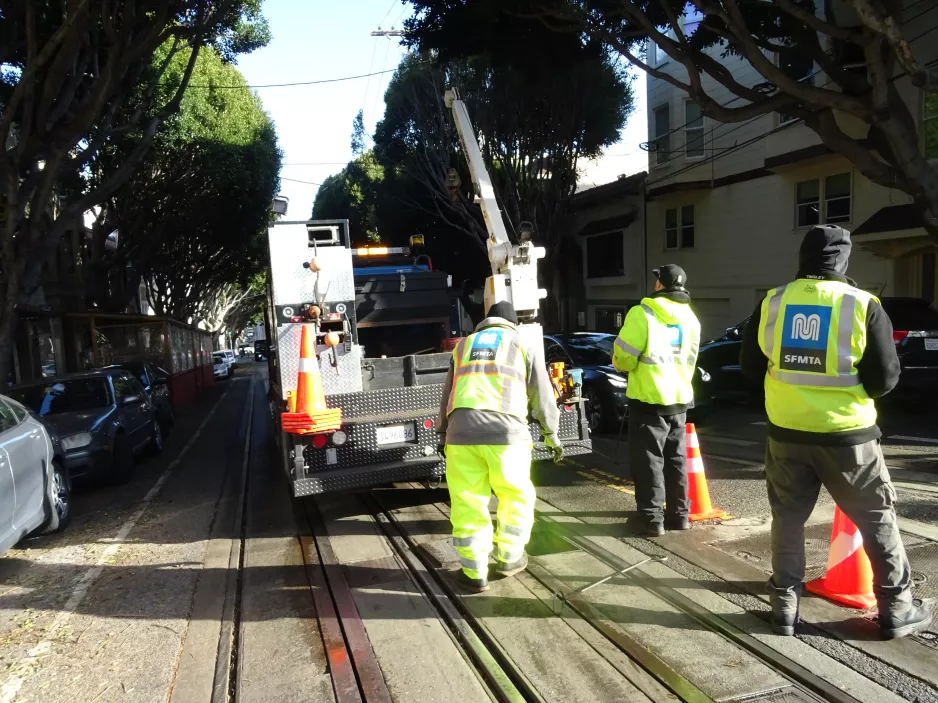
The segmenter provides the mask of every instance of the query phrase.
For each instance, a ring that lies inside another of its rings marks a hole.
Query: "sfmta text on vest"
[[[784,361],[788,363],[807,364],[821,366],[822,364],[820,357],[809,355],[804,355],[786,354],[784,357]]]

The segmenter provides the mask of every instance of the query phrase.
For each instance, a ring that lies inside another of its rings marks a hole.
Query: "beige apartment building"
[[[846,159],[831,153],[805,125],[774,113],[741,124],[720,124],[701,116],[697,104],[667,82],[648,76],[649,166],[645,185],[644,244],[633,252],[651,267],[661,263],[677,263],[685,269],[705,338],[712,338],[749,315],[768,289],[792,279],[797,270],[799,245],[805,231],[815,224],[836,223],[854,233],[854,250],[848,274],[863,288],[881,295],[914,296],[936,301],[936,246],[917,225],[908,195],[870,183]],[[927,96],[904,79],[895,83],[919,120],[922,147],[938,156],[938,93]],[[801,79],[823,85],[828,79],[811,64],[795,54],[786,58],[786,69]],[[620,286],[609,280],[602,281],[605,299],[630,297],[632,287],[640,281],[633,262]],[[938,31],[931,31],[912,44],[918,58],[925,63],[938,57]],[[764,81],[743,61],[730,57],[720,59],[741,82],[751,85]],[[652,45],[647,54],[657,67],[683,79],[686,71]],[[938,3],[915,21],[917,27],[938,26]],[[730,103],[733,95],[713,84],[708,93],[722,103]]]

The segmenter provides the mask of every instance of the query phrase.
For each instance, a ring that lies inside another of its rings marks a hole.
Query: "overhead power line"
[[[187,88],[218,89],[253,89],[268,88],[291,87],[324,84],[340,82],[359,79],[383,74],[392,73],[398,69],[395,68],[385,70],[350,76],[336,78],[286,83],[246,85],[216,85],[190,84]]]

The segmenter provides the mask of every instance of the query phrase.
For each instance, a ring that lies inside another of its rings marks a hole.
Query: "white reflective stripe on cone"
[[[827,570],[831,571],[840,563],[855,553],[863,544],[862,535],[855,526],[852,534],[842,530],[831,543],[829,552]]]
[[[687,432],[686,443],[686,447],[691,448],[700,448],[699,439],[696,432]]]
[[[305,372],[309,372],[318,371],[318,367],[317,360],[314,359],[300,358],[298,362],[298,371],[302,373]]]
[[[687,463],[687,470],[688,474],[699,473],[705,473],[704,462],[703,464],[702,458],[698,456],[690,459]]]

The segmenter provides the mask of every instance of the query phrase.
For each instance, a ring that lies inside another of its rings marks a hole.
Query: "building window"
[[[825,178],[825,223],[833,224],[849,222],[851,217],[851,177],[849,173],[844,173]]]
[[[933,159],[938,157],[938,93],[930,92],[924,93],[924,112],[923,116],[924,132],[924,151],[926,158]]]
[[[809,85],[814,85],[815,80],[815,67],[813,58],[805,52],[800,52],[794,48],[783,50],[778,53],[778,65],[785,74],[799,82]],[[778,112],[778,120],[780,125],[797,120],[798,116],[790,115]]]
[[[685,124],[684,128],[685,136],[685,158],[690,159],[701,158],[705,155],[704,144],[704,121],[700,106],[696,101],[687,100],[685,103]]]
[[[620,331],[624,323],[624,319],[626,311],[625,307],[608,308],[604,307],[595,309],[595,331],[607,333],[616,334]]]
[[[661,165],[667,163],[670,159],[670,113],[668,105],[664,105],[654,110],[655,124],[655,141],[656,164]]]
[[[796,227],[806,227],[816,225],[820,222],[820,181],[816,179],[798,183],[796,187]]]
[[[688,205],[680,208],[673,208],[665,210],[665,249],[680,249],[693,248],[695,243],[694,205]]]
[[[623,233],[621,231],[589,237],[586,241],[587,278],[607,278],[624,276],[624,254]]]
[[[851,177],[848,172],[823,178],[796,183],[796,227],[808,227],[818,225],[823,221],[826,225],[849,222],[851,218]]]

